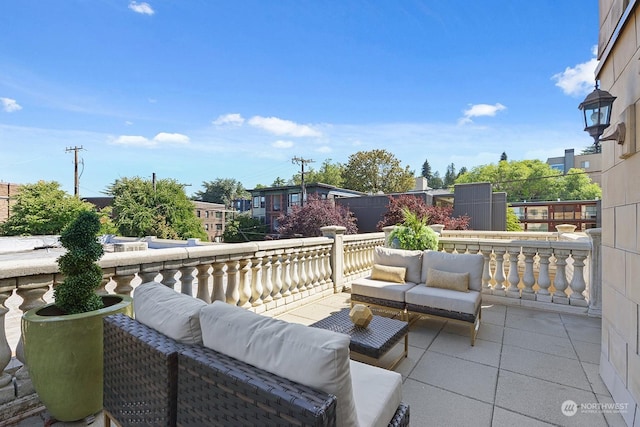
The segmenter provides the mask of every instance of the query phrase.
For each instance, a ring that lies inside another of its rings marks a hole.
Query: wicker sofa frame
[[[121,426],[149,426],[259,425],[334,426],[336,422],[336,397],[283,378],[202,346],[181,344],[125,315],[117,314],[104,318],[104,405],[105,425],[112,421]],[[401,403],[388,426],[409,426],[409,407]]]

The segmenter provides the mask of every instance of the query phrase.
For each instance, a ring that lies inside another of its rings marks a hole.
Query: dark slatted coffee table
[[[353,359],[363,361],[370,364],[379,365],[380,359],[404,337],[404,350],[400,356],[392,361],[389,365],[384,367],[392,370],[402,359],[407,357],[408,351],[408,323],[403,321],[375,315],[366,329],[353,324],[349,316],[349,309],[344,309],[309,326],[345,333],[351,337],[350,346],[351,353],[357,353],[358,357],[352,357]]]

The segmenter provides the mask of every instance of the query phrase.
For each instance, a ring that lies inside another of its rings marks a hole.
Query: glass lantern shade
[[[604,131],[610,124],[611,112],[613,102],[616,98],[606,91],[601,90],[597,88],[586,97],[584,101],[579,105],[579,109],[583,111],[585,127],[585,129],[594,139],[596,143]]]

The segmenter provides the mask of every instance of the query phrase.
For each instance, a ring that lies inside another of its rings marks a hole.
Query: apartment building
[[[592,181],[602,187],[602,181],[601,177],[602,173],[602,157],[601,153],[585,154],[576,155],[574,149],[565,149],[564,156],[558,157],[548,158],[547,163],[554,169],[566,174],[570,169],[574,168],[583,169]]]
[[[224,204],[220,204],[200,201],[194,201],[195,207],[195,213],[202,223],[204,229],[208,236],[210,242],[221,242],[224,231],[225,221],[225,214],[226,210]]]
[[[10,210],[12,202],[11,198],[17,194],[19,190],[20,186],[19,184],[8,183],[4,182],[0,182],[0,223],[5,222],[9,218],[10,214]]]

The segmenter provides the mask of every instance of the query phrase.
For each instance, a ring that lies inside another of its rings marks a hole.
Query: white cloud
[[[325,145],[323,146],[318,147],[315,151],[321,153],[329,153],[333,151],[331,147]]]
[[[141,2],[131,1],[127,7],[137,13],[142,14],[149,15],[153,15],[155,12],[149,3],[143,2]]]
[[[460,118],[458,122],[460,124],[471,123],[473,117],[480,117],[487,116],[491,117],[495,116],[498,112],[506,109],[506,107],[499,103],[494,104],[496,105],[484,104],[478,104],[470,105],[470,108],[464,111],[464,117]]]
[[[125,125],[129,126],[133,125],[133,122],[127,120],[126,122],[125,120]]]
[[[276,148],[289,148],[293,147],[294,143],[292,141],[278,140],[273,143],[272,146]]]
[[[294,137],[318,137],[322,136],[322,133],[315,129],[307,125],[302,125],[291,121],[273,117],[253,116],[248,122],[249,125],[259,128],[276,135],[286,135]]]
[[[593,58],[586,62],[578,64],[573,67],[567,67],[563,72],[555,74],[551,77],[556,83],[554,84],[562,89],[565,94],[573,96],[581,96],[585,95],[593,90],[595,82],[595,70],[598,64],[598,59],[594,56],[597,55],[597,45],[592,50]]]
[[[152,146],[156,143],[152,141],[145,137],[141,136],[126,135],[122,135],[118,137],[112,142],[115,144],[122,145],[145,146]]]
[[[177,133],[170,133],[160,132],[152,139],[143,136],[127,135],[121,135],[113,140],[113,144],[124,145],[152,147],[162,144],[186,144],[190,142],[190,138],[185,135]]]
[[[0,97],[0,103],[2,104],[2,108],[4,112],[10,113],[18,111],[22,109],[22,106],[21,106],[17,103],[15,99]]]
[[[183,134],[177,133],[171,133],[159,132],[152,140],[158,143],[169,143],[184,144],[189,143],[190,139],[189,137]]]
[[[245,119],[240,114],[236,113],[232,113],[228,114],[218,116],[218,118],[212,122],[214,125],[219,126],[229,125],[236,126],[240,126],[244,123]]]

